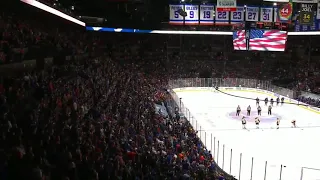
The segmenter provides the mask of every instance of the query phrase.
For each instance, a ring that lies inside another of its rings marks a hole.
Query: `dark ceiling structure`
[[[156,28],[160,28],[163,24],[163,22],[167,22],[169,17],[168,6],[170,4],[176,3],[180,3],[180,0],[137,0],[55,0],[57,4],[65,8],[69,8],[75,15],[83,17],[96,17],[103,18],[103,25],[111,27],[128,27],[149,28],[151,27]],[[238,0],[236,4],[243,5],[272,5],[272,2],[265,2],[262,0]],[[203,3],[216,3],[216,0],[185,0],[184,3],[200,4]]]

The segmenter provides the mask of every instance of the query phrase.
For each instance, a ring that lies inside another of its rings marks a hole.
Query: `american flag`
[[[241,30],[233,32],[233,40],[234,50],[247,50],[246,43],[246,31],[244,30]]]
[[[266,51],[284,51],[285,49],[286,42],[287,38],[287,33],[286,31],[274,30],[250,30],[249,49],[249,50]]]

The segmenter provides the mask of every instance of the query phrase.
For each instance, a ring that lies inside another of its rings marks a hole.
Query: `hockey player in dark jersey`
[[[270,105],[269,104],[268,111],[268,115],[272,115],[272,111],[270,110],[272,110],[272,106]]]
[[[250,116],[251,112],[251,108],[250,104],[247,108],[247,116]]]
[[[262,116],[261,115],[261,108],[262,107],[258,106],[257,111],[258,111],[258,115]]]
[[[280,102],[280,98],[278,97],[277,96],[276,102],[277,106],[278,106]]]
[[[272,97],[270,100],[271,106],[273,106],[274,101]]]
[[[268,98],[265,98],[264,103],[265,101],[265,106],[267,106],[268,102]]]
[[[236,112],[236,116],[240,116],[239,115],[241,111],[241,109],[239,105],[238,106]]]
[[[256,105],[259,106],[259,101],[260,101],[258,97],[256,99]]]
[[[281,107],[284,103],[284,97],[282,97],[281,100]]]

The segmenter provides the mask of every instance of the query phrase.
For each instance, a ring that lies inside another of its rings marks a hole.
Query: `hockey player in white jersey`
[[[259,129],[260,120],[257,116],[255,119],[256,129]]]
[[[246,120],[244,116],[243,115],[242,121],[242,125],[243,129],[246,129]]]

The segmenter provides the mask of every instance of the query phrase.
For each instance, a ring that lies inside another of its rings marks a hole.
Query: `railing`
[[[271,160],[265,161],[269,158],[264,159],[260,159],[249,153],[243,153],[239,147],[244,146],[248,143],[252,143],[240,138],[239,136],[239,144],[233,148],[223,143],[223,136],[230,136],[230,132],[217,132],[214,130],[207,130],[195,117],[184,104],[180,98],[172,90],[170,93],[176,103],[180,108],[181,111],[196,131],[198,131],[198,136],[209,151],[211,151],[215,161],[222,170],[240,180],[313,180],[320,179],[320,170],[307,167],[295,167],[276,163]],[[270,81],[263,81],[252,79],[241,79],[237,78],[233,79],[207,78],[208,79],[194,78],[190,78],[188,79],[178,79],[169,81],[169,85],[170,89],[188,87],[210,87],[207,89],[214,91],[214,88],[209,88],[212,87],[242,87],[262,89],[290,98],[295,98],[295,92],[291,90],[272,85]],[[218,139],[216,134],[220,134]],[[279,147],[269,147],[272,148],[281,148]]]

